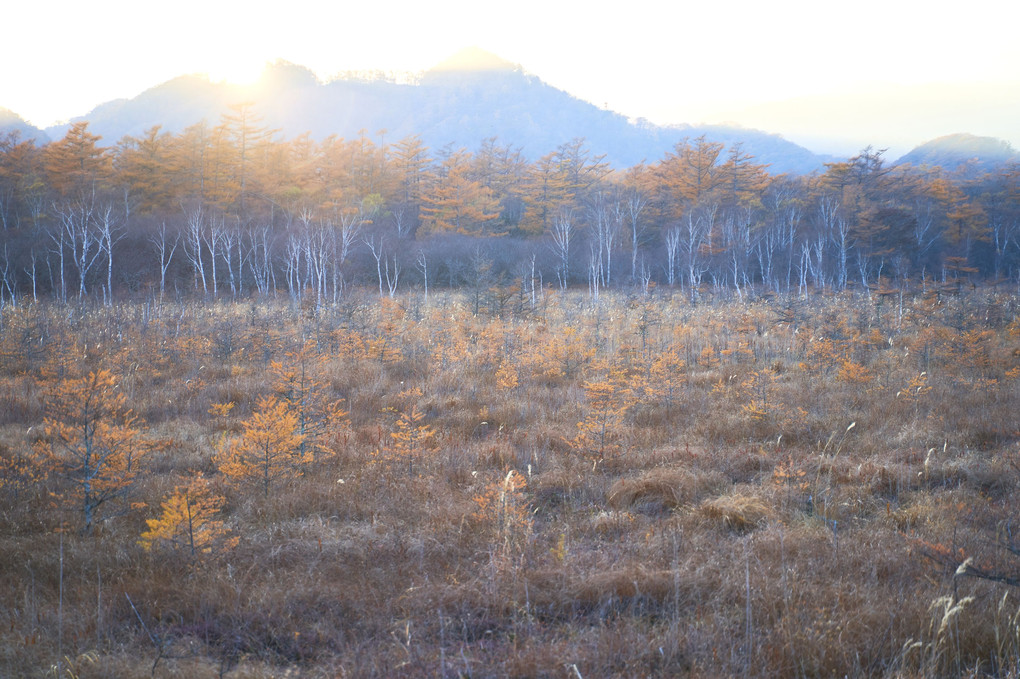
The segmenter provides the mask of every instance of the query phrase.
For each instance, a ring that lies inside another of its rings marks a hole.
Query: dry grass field
[[[109,307],[25,306],[0,312],[0,675],[7,677],[573,677],[1020,676],[1020,417],[1020,300],[980,288],[951,296],[917,291],[902,298],[855,295],[690,302],[682,296],[566,293],[524,298],[509,291],[474,315],[477,300],[440,293],[386,298],[355,291],[333,308],[260,303],[127,304]]]

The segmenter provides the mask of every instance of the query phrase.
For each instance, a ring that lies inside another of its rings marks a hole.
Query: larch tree
[[[278,207],[289,201],[294,193],[301,190],[308,177],[298,174],[297,162],[289,142],[275,140],[278,129],[254,128],[248,132],[254,135],[246,137],[245,166],[244,211],[238,213],[237,225],[247,228],[253,222],[272,222]],[[307,171],[307,167],[300,169]]]
[[[556,153],[549,153],[530,165],[525,181],[525,193],[524,198],[525,212],[522,230],[528,235],[538,236],[551,232],[557,218],[572,208],[572,197],[569,190],[569,184],[565,169],[559,162]]]
[[[680,219],[690,209],[704,203],[723,181],[718,165],[719,158],[724,147],[722,143],[710,142],[702,136],[692,141],[684,139],[657,165],[655,171],[658,178],[659,194],[659,209],[666,218]]]
[[[980,242],[987,242],[989,238],[988,217],[979,201],[968,200],[963,193],[957,189],[952,197],[951,207],[946,216],[948,224],[943,236],[954,254],[946,257],[945,264],[946,270],[952,272],[953,278],[963,278],[978,271],[971,261],[973,247]]]
[[[226,443],[216,456],[214,460],[219,470],[236,485],[250,484],[259,487],[264,496],[268,497],[273,486],[282,481],[295,478],[302,475],[304,467],[314,460],[310,451],[301,452],[305,436],[299,432],[299,418],[286,401],[271,396],[260,398],[254,411],[248,419],[243,422],[241,436]]]
[[[754,162],[754,156],[744,151],[741,143],[735,143],[729,149],[724,160],[718,167],[718,186],[721,193],[721,200],[725,208],[742,207],[759,203],[763,194],[769,183],[768,166]]]
[[[226,549],[235,545],[238,539],[229,537],[229,532],[220,516],[226,501],[224,496],[216,492],[208,478],[197,472],[183,485],[178,486],[161,504],[159,517],[146,520],[148,529],[141,534],[139,543],[147,552],[154,548],[186,553],[192,560],[207,555],[219,548]]]
[[[55,193],[64,198],[74,198],[84,193],[92,193],[98,188],[102,187],[108,179],[111,171],[111,159],[106,150],[99,147],[98,143],[101,137],[88,132],[88,122],[73,123],[64,138],[45,147],[44,154],[44,164],[48,184]]]
[[[385,146],[381,144],[374,144],[366,129],[361,129],[358,134],[358,138],[350,141],[346,146],[346,160],[348,167],[348,179],[354,200],[361,201],[374,194],[381,195],[383,191],[384,173],[386,162],[386,153]],[[381,130],[380,134],[383,138],[386,130]]]
[[[59,262],[61,299],[66,299],[65,265],[70,264],[77,273],[79,299],[85,295],[88,275],[104,250],[100,234],[101,216],[110,217],[111,213],[106,210],[110,205],[103,195],[111,174],[110,155],[97,145],[101,137],[87,131],[87,121],[72,125],[63,139],[46,146],[43,155],[43,163],[48,183],[54,194],[52,208],[58,219],[49,227],[48,234]]]
[[[83,531],[91,530],[107,508],[128,495],[140,472],[140,460],[149,447],[143,438],[138,418],[126,407],[126,396],[119,390],[116,377],[108,370],[97,370],[81,376],[51,380],[45,392],[45,418],[43,422],[44,435],[35,448],[36,455],[42,468],[64,480],[67,485],[62,493],[71,505],[76,505],[81,517]]]
[[[671,344],[656,355],[649,366],[644,393],[651,400],[662,404],[665,408],[667,419],[671,419],[676,402],[681,398],[687,385],[686,363],[683,357],[683,351],[679,344]]]
[[[457,151],[450,154],[443,162],[435,177],[431,190],[425,195],[422,210],[424,224],[431,232],[468,234],[487,236],[505,235],[498,228],[499,204],[491,190],[473,177],[469,154],[464,151]]]
[[[330,444],[334,442],[348,413],[342,409],[340,400],[330,400],[325,377],[327,372],[325,353],[320,353],[315,342],[306,341],[299,349],[287,352],[285,361],[271,361],[270,371],[274,378],[274,389],[280,399],[288,405],[289,411],[297,416],[297,431],[302,438],[299,448],[299,457],[322,456],[331,453]]]
[[[390,433],[392,441],[387,454],[395,461],[406,462],[409,477],[414,475],[415,466],[432,441],[434,434],[432,427],[424,423],[425,415],[417,409],[417,406],[412,406],[410,410],[400,414],[396,424],[396,430]]]
[[[993,280],[997,281],[1011,277],[1012,272],[1007,265],[1009,253],[1016,250],[1020,242],[1020,166],[1014,165],[1002,170],[994,175],[987,190],[982,197],[983,208],[988,219],[988,233],[993,249]]]
[[[360,198],[353,189],[349,143],[335,135],[331,135],[320,142],[318,150],[318,162],[315,170],[319,188],[318,196],[320,200],[320,206],[324,209],[330,209],[334,206],[358,202]]]
[[[318,146],[308,132],[290,140],[273,144],[273,177],[268,182],[268,193],[274,205],[279,205],[285,214],[296,216],[307,210],[317,212],[323,204],[324,184],[320,179],[318,174],[321,158]]]
[[[515,470],[511,469],[487,484],[481,492],[472,498],[477,507],[473,517],[489,527],[492,532],[494,551],[493,557],[505,561],[512,559],[523,551],[531,534],[533,526],[532,514],[525,491],[528,479]]]
[[[634,395],[628,384],[628,378],[620,366],[607,366],[596,372],[602,373],[593,379],[584,382],[585,398],[583,416],[577,424],[577,433],[571,443],[576,452],[591,461],[594,469],[604,463],[606,459],[617,456],[623,451],[626,413],[634,403]]]
[[[45,185],[43,181],[42,162],[43,152],[32,139],[22,139],[17,131],[0,136],[0,226],[4,231],[30,224],[36,225],[41,211],[41,203]]]
[[[228,152],[224,161],[230,166],[229,175],[232,180],[228,186],[236,190],[236,197],[230,205],[243,222],[247,220],[249,209],[247,203],[249,196],[253,194],[253,159],[256,149],[270,139],[276,131],[260,126],[261,118],[254,111],[253,102],[241,102],[231,106],[231,112],[221,117],[221,128],[231,143],[225,147]],[[266,164],[263,157],[262,165]]]
[[[945,236],[946,216],[951,209],[951,205],[960,196],[940,168],[935,168],[918,174],[910,199],[911,224],[910,235],[910,252],[915,270],[922,271],[931,264],[932,256],[938,252],[938,246]]]
[[[212,182],[210,174],[213,156],[212,147],[212,135],[209,127],[204,121],[188,127],[176,136],[170,150],[170,161],[176,169],[172,198],[175,205],[186,206],[188,210],[195,210],[205,205]]]
[[[568,191],[574,202],[581,202],[592,191],[598,190],[611,173],[611,169],[604,155],[593,156],[584,138],[575,138],[570,141],[559,146],[556,152],[556,161],[567,182]]]
[[[412,135],[401,140],[394,145],[389,162],[397,178],[397,192],[390,206],[398,235],[402,237],[413,235],[417,230],[421,220],[421,206],[430,159],[427,148],[418,136]]]
[[[480,147],[471,160],[474,173],[480,183],[491,191],[498,204],[500,231],[518,232],[525,210],[524,196],[527,165],[520,148],[500,144],[496,137],[484,139]]]
[[[126,136],[119,141],[113,162],[117,182],[126,194],[125,205],[140,214],[167,213],[175,208],[173,192],[174,179],[178,172],[175,162],[174,139],[168,132],[161,132],[161,127],[157,125],[148,129],[140,137]]]
[[[208,143],[205,150],[205,175],[203,185],[203,204],[207,206],[209,214],[239,214],[241,207],[243,164],[240,150],[235,144],[235,134],[226,121],[209,131]]]

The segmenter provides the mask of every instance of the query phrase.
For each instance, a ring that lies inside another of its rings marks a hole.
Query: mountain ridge
[[[23,139],[33,139],[39,144],[50,142],[50,138],[45,131],[30,124],[19,115],[7,108],[0,107],[0,135],[5,135],[11,133],[16,133]]]
[[[731,148],[736,144],[777,173],[810,174],[841,157],[816,153],[777,134],[732,124],[688,124],[658,125],[602,108],[550,85],[521,67],[475,46],[460,51],[426,71],[402,79],[379,74],[346,74],[323,82],[307,67],[281,60],[266,65],[257,84],[244,86],[212,81],[205,75],[180,75],[148,89],[134,97],[107,101],[66,123],[39,130],[12,113],[0,108],[0,132],[17,129],[22,136],[44,141],[61,138],[73,122],[89,120],[90,130],[111,146],[126,135],[139,136],[156,125],[173,134],[203,120],[214,125],[235,103],[248,102],[267,128],[279,130],[286,139],[306,134],[317,140],[333,135],[348,138],[385,131],[390,140],[417,134],[433,150],[451,147],[472,150],[491,137],[521,149],[523,155],[533,160],[576,138],[583,138],[594,155],[603,155],[617,169],[659,160],[685,138],[703,137]],[[944,148],[942,157],[923,150],[931,140],[895,161],[933,165],[933,158],[955,158]],[[995,151],[995,144],[985,143],[981,149]],[[992,152],[992,165],[1002,160]]]
[[[1008,142],[994,137],[982,136],[966,133],[956,133],[941,136],[923,143],[898,159],[895,164],[907,163],[917,166],[939,166],[948,171],[972,177],[1010,163],[1020,163],[1020,154]]]
[[[585,101],[545,83],[539,77],[486,51],[469,47],[405,83],[392,78],[347,75],[323,83],[306,67],[281,60],[267,65],[255,86],[238,86],[196,75],[182,75],[155,86],[130,99],[118,99],[101,104],[85,115],[43,130],[51,138],[60,139],[73,122],[89,120],[90,131],[112,145],[126,135],[139,136],[156,125],[173,134],[202,121],[214,123],[230,110],[230,104],[248,101],[267,128],[279,129],[284,137],[293,138],[307,133],[316,140],[333,135],[346,138],[383,130],[391,140],[418,134],[429,148],[477,148],[484,140],[494,137],[521,150],[523,155],[534,160],[577,138],[583,138],[593,155],[603,155],[617,169],[659,160],[683,139],[701,136],[730,145],[740,141],[743,151],[770,165],[772,172],[811,173],[835,158],[816,154],[777,135],[756,130],[708,125],[658,126],[628,118]]]

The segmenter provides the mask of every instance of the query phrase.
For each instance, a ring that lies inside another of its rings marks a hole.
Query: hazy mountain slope
[[[423,74],[416,84],[346,78],[321,84],[307,68],[283,62],[268,67],[258,85],[246,88],[211,82],[199,76],[182,76],[151,89],[130,100],[108,101],[80,119],[90,120],[90,129],[112,145],[125,134],[138,135],[157,124],[174,133],[203,119],[216,124],[232,103],[250,101],[266,127],[278,129],[287,138],[308,132],[317,140],[333,134],[345,138],[357,137],[362,130],[376,140],[382,130],[387,142],[418,133],[433,152],[447,145],[475,149],[486,138],[497,137],[501,143],[519,146],[527,158],[536,159],[575,138],[583,137],[594,155],[604,154],[616,168],[659,159],[683,138],[701,136],[728,144],[742,141],[744,150],[770,166],[773,172],[807,173],[819,169],[831,157],[819,156],[781,137],[754,130],[717,126],[654,126],[647,123],[633,123],[621,115],[600,108],[553,87],[497,57],[476,50],[461,53]],[[48,129],[51,138],[61,138],[67,125]]]
[[[19,133],[22,139],[35,139],[38,145],[49,141],[49,138],[45,132],[31,125],[14,112],[4,108],[0,108],[0,136],[4,136],[10,133],[15,132]]]
[[[74,118],[69,123],[88,119],[90,132],[101,136],[104,144],[113,145],[125,135],[138,136],[155,125],[159,125],[165,131],[176,133],[191,125],[204,120],[217,122],[222,114],[229,112],[229,102],[245,100],[238,88],[220,83],[211,83],[204,76],[184,75],[147,90],[132,99],[119,99],[101,104],[86,115]],[[66,133],[69,124],[46,128],[52,139],[59,139]]]
[[[940,137],[918,146],[900,158],[896,163],[908,163],[915,165],[939,166],[950,172],[959,171],[972,175],[990,171],[1010,162],[1020,162],[1020,154],[1007,142],[996,138],[960,133]]]

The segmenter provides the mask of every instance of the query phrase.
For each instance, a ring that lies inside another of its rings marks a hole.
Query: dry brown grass
[[[909,305],[902,326],[863,298],[793,300],[795,327],[767,303],[722,302],[690,306],[680,298],[654,298],[656,321],[639,337],[643,304],[606,295],[597,309],[579,294],[556,295],[526,319],[477,317],[455,296],[402,300],[403,314],[359,294],[335,310],[268,304],[169,305],[142,330],[130,305],[111,311],[20,308],[9,314],[0,379],[0,591],[0,676],[55,676],[118,676],[158,676],[452,677],[457,676],[1015,676],[1020,666],[1015,597],[1003,585],[954,575],[961,554],[996,572],[1015,573],[1011,524],[1020,506],[1020,433],[1016,433],[1018,335],[1001,322],[986,335],[965,334],[985,328],[961,297],[936,308]],[[81,535],[59,479],[34,477],[16,464],[30,458],[44,415],[40,377],[56,355],[80,357],[71,367],[114,369],[158,449],[149,454],[140,483],[92,535]],[[325,389],[349,411],[350,434],[332,442],[332,453],[265,498],[233,490],[212,461],[224,437],[238,434],[256,399],[272,387],[268,366],[304,339],[317,338],[326,354]],[[593,364],[615,365],[636,381],[656,351],[675,344],[686,362],[682,392],[670,405],[645,395],[625,415],[622,453],[596,466],[573,445]],[[203,471],[226,498],[223,522],[239,541],[235,549],[194,559],[182,552],[144,552],[137,539],[166,496],[194,471]],[[398,414],[416,405],[436,434],[412,470],[388,454]],[[561,371],[528,373],[569,326],[577,343],[550,359]],[[844,380],[820,340],[867,370],[868,380]],[[947,596],[976,598],[953,615],[952,634],[937,635],[946,609],[930,605]],[[505,507],[494,490],[512,469],[526,482]],[[495,371],[504,361],[517,365],[520,382],[507,390],[496,383]],[[378,341],[385,325],[393,354],[357,352],[358,340]],[[896,394],[923,370],[929,390],[909,399]],[[235,401],[227,418],[210,415],[211,404]],[[764,416],[745,406],[761,403],[755,384],[768,389]],[[25,329],[45,327],[45,337],[23,345]],[[977,357],[960,348],[978,336]]]
[[[690,470],[664,467],[655,467],[633,478],[623,478],[616,481],[610,489],[607,500],[609,505],[614,508],[656,514],[697,503],[702,498],[725,487],[727,479],[717,472],[694,472]]]
[[[699,506],[698,511],[706,517],[720,522],[728,529],[738,533],[744,533],[764,525],[772,513],[770,507],[757,497],[740,494],[735,494],[715,498],[704,502]]]

